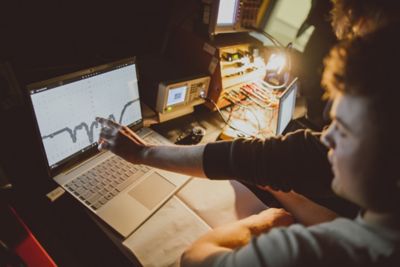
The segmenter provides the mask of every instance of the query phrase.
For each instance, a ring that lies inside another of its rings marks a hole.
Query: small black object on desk
[[[178,139],[175,143],[175,144],[184,145],[194,145],[200,143],[206,132],[202,127],[196,126],[192,128],[186,136],[185,135],[179,138]]]

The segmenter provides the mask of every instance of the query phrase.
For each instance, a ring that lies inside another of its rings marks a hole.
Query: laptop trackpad
[[[156,172],[154,172],[143,180],[141,183],[128,192],[129,195],[138,201],[147,208],[151,210],[157,206],[162,201],[175,189],[175,185],[168,181],[162,176]]]

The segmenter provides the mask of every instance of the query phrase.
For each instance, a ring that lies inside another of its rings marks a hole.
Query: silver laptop
[[[148,128],[143,128],[135,60],[131,58],[85,70],[29,85],[32,112],[34,116],[47,165],[49,175],[59,184],[90,210],[95,213],[121,235],[125,238],[137,228],[174,193],[188,181],[190,177],[140,165],[131,164],[109,152],[99,152],[97,148],[101,125],[95,121],[96,117],[109,118],[136,131],[145,140],[154,143],[170,143],[165,138]]]

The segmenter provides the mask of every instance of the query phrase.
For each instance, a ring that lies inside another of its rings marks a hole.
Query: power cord
[[[228,97],[231,97],[231,94],[227,95],[229,96],[224,96],[228,101],[234,105],[234,107],[232,107],[232,109],[236,106],[238,106],[238,107],[249,111],[253,116],[254,117],[257,124],[257,132],[260,132],[261,130],[261,122],[260,122],[258,117],[254,111],[253,109],[248,106],[244,105],[240,102],[242,102],[238,95],[239,101],[233,101]],[[232,115],[232,112],[231,111],[230,116]]]
[[[241,133],[246,136],[254,138],[256,138],[256,136],[252,134],[250,134],[245,131],[238,128],[234,126],[227,120],[218,106],[213,100],[203,95],[200,95],[200,98],[202,98],[207,101],[213,104],[214,106],[217,110],[220,116],[226,125],[228,126],[232,129]]]

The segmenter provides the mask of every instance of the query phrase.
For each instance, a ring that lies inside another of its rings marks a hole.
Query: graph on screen
[[[50,138],[54,138],[57,136],[66,132],[70,135],[72,142],[75,143],[77,142],[77,137],[78,131],[83,130],[84,130],[90,143],[94,143],[94,131],[99,127],[99,123],[96,121],[92,121],[89,126],[86,122],[83,122],[73,128],[73,129],[69,127],[65,127],[53,133],[46,135],[42,136],[42,140]],[[125,112],[128,107],[137,101],[138,100],[133,100],[135,101],[130,101],[124,105],[124,106],[121,112],[118,121],[115,117],[114,114],[110,114],[110,115],[106,117],[111,120],[115,121],[121,124]]]
[[[111,119],[123,125],[128,125],[141,119],[141,114],[136,75],[134,65],[128,65],[128,66],[76,81],[36,93],[31,95],[32,102],[44,147],[49,164],[51,166],[76,153],[91,147],[98,141],[100,133],[100,124],[95,121],[95,117],[102,117]]]

